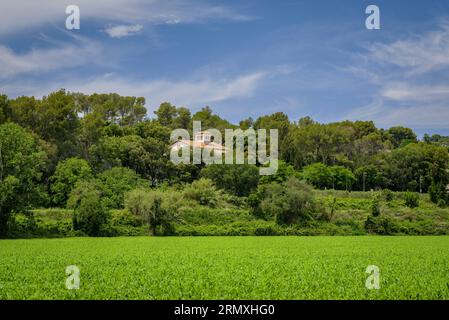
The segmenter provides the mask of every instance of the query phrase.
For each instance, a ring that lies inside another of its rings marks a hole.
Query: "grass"
[[[449,299],[449,237],[365,237],[190,237],[156,238],[152,237],[4,240],[0,240],[0,299]],[[66,277],[65,270],[68,265],[77,265],[81,272],[81,286],[79,290],[67,290],[65,286]],[[364,272],[369,264],[380,267],[380,290],[369,290],[364,286],[368,275]]]

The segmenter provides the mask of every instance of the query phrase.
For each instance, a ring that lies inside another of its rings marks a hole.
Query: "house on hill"
[[[213,135],[207,131],[201,131],[196,133],[193,140],[180,140],[173,143],[170,148],[175,151],[179,150],[186,147],[193,147],[205,149],[209,149],[214,151],[214,153],[222,153],[222,154],[226,152],[226,147],[220,144],[216,143],[212,140]]]

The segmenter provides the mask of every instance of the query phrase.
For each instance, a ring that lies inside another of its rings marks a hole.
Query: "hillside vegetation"
[[[148,117],[144,99],[140,97],[125,97],[114,94],[96,94],[88,95],[60,90],[40,99],[25,96],[11,99],[4,95],[0,95],[0,237],[105,236],[130,235],[248,235],[391,234],[446,234],[449,174],[448,137],[426,135],[420,142],[412,129],[398,126],[387,129],[377,128],[372,121],[346,121],[323,124],[306,117],[291,120],[283,112],[245,119],[235,125],[215,114],[207,106],[192,114],[188,108],[174,106],[167,102],[160,105],[152,117]],[[176,165],[170,161],[170,134],[173,129],[192,130],[192,121],[200,121],[203,129],[277,129],[279,133],[279,166],[275,175],[260,177],[258,165],[220,165],[188,164]]]

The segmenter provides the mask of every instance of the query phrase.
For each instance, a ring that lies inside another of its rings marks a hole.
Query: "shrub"
[[[183,194],[186,199],[194,200],[201,205],[206,205],[211,207],[215,207],[221,202],[223,196],[221,192],[216,188],[212,180],[203,178],[194,182],[186,187],[185,188]]]
[[[382,192],[383,196],[385,200],[385,201],[389,202],[393,201],[394,197],[394,195],[392,191],[388,189],[384,189]]]
[[[307,182],[320,189],[329,188],[332,186],[332,177],[330,169],[325,165],[321,163],[316,163],[305,167],[302,172],[302,176]]]
[[[446,201],[442,200],[444,199],[439,199],[437,205],[437,206],[441,208],[445,208],[447,205]]]
[[[307,166],[303,169],[302,175],[305,180],[316,187],[321,189],[328,188],[336,189],[338,190],[351,189],[356,180],[354,174],[348,169],[344,167],[340,166],[335,166],[329,167],[321,163],[316,163],[311,165]]]
[[[125,195],[125,206],[130,212],[142,218],[142,221],[148,224],[151,235],[169,235],[174,233],[173,223],[176,218],[177,202],[172,192],[168,191],[150,190],[137,189],[129,192]]]
[[[373,217],[377,217],[380,216],[381,213],[380,204],[379,196],[378,195],[374,195],[372,200],[371,209],[371,213]]]
[[[62,207],[66,205],[66,202],[72,190],[75,186],[78,181],[87,179],[92,178],[92,171],[88,162],[82,159],[75,158],[71,158],[66,160],[59,163],[56,168],[55,174],[51,178],[52,186],[51,184],[51,189],[53,196],[53,203],[57,206]]]
[[[118,209],[124,207],[124,194],[129,191],[140,187],[144,187],[146,182],[133,170],[125,167],[116,167],[105,171],[98,175],[98,178],[101,184],[102,194],[103,200],[105,204],[108,208]]]
[[[109,216],[109,212],[105,208],[100,199],[99,193],[94,191],[88,190],[81,196],[79,198],[75,205],[75,209],[73,217],[73,226],[74,230],[79,230],[85,233],[90,236],[97,236],[101,235],[102,227],[107,223]]]
[[[432,182],[431,186],[429,188],[429,196],[432,202],[439,205],[440,207],[443,203],[443,207],[449,204],[449,196],[447,192],[446,185],[447,184],[442,183],[438,183]]]
[[[405,197],[405,205],[409,207],[410,208],[415,208],[419,206],[419,195],[418,193],[410,192],[406,192]]]
[[[254,165],[236,165],[210,165],[204,168],[201,172],[201,176],[208,179],[211,179],[217,187],[237,196],[247,196],[257,187],[259,180],[259,169]]]
[[[263,186],[263,190],[261,192],[261,200],[258,206],[264,217],[274,217],[276,221],[279,225],[290,225],[296,223],[303,223],[313,219],[317,213],[323,210],[323,209],[315,199],[311,187],[295,178],[289,178],[287,181],[281,184],[274,183]]]
[[[82,180],[76,183],[74,187],[70,193],[68,198],[66,207],[69,209],[76,209],[79,205],[80,201],[85,197],[92,193],[96,193],[101,199],[100,186],[98,181],[94,179],[90,180]]]
[[[365,223],[365,230],[369,233],[373,233],[381,235],[391,235],[398,231],[396,225],[391,218],[387,217],[373,216],[368,216],[368,217]]]

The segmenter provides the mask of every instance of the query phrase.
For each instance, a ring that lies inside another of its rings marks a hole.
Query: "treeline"
[[[279,112],[254,119],[244,119],[237,125],[219,117],[208,106],[193,114],[188,109],[164,103],[154,112],[155,116],[149,119],[145,105],[145,99],[140,97],[125,97],[114,94],[96,94],[88,95],[60,90],[40,99],[26,96],[10,99],[5,95],[0,96],[0,235],[6,235],[13,212],[22,212],[34,207],[75,207],[83,205],[91,211],[99,210],[96,197],[108,200],[101,203],[107,208],[123,208],[125,192],[141,187],[182,186],[188,185],[201,178],[208,178],[218,188],[233,196],[255,198],[259,187],[268,183],[284,183],[292,176],[307,181],[317,188],[356,191],[376,189],[389,189],[395,191],[430,192],[433,201],[443,206],[449,203],[446,190],[449,179],[448,137],[426,135],[423,141],[418,141],[416,134],[410,128],[394,127],[387,130],[376,128],[372,121],[348,121],[326,124],[318,123],[307,117],[293,121],[284,113]],[[170,132],[176,128],[191,129],[193,120],[202,121],[202,128],[279,129],[280,160],[278,174],[260,178],[257,169],[248,165],[223,165],[219,166],[185,165],[176,166],[169,160]],[[91,204],[80,201],[87,191]],[[68,203],[69,198],[76,199]]]

